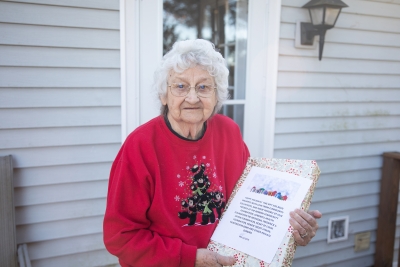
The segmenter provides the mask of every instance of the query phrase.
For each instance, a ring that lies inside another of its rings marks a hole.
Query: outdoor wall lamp
[[[322,58],[323,49],[326,31],[334,27],[342,8],[349,7],[345,3],[339,0],[311,0],[302,7],[304,8],[308,8],[311,20],[311,23],[307,23],[301,22],[301,45],[313,45],[315,35],[319,35],[319,60],[323,59]]]

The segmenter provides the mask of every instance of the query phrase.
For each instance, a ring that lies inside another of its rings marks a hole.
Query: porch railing
[[[379,209],[378,222],[376,246],[375,258],[374,263],[374,267],[392,267],[393,263],[394,247],[398,201],[399,191],[400,169],[400,152],[389,152],[383,154],[383,162],[381,182],[380,196]],[[398,266],[400,267],[400,254],[399,256]]]
[[[0,267],[17,267],[17,247],[16,238],[14,198],[13,175],[12,156],[4,156],[0,158]]]

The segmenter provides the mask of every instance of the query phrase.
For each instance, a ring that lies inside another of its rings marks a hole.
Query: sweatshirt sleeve
[[[246,144],[243,142],[244,149],[243,150],[244,167],[243,168],[246,166],[247,161],[250,156],[250,153]]]
[[[151,176],[149,172],[141,159],[140,155],[126,157],[122,148],[113,164],[110,175],[106,210],[103,224],[104,238],[104,242],[107,249],[110,253],[118,257],[122,266],[162,266],[181,267],[194,266],[196,257],[197,247],[183,243],[182,240],[161,235],[148,229],[151,224],[146,215],[147,211],[150,207],[153,194],[153,187]],[[130,161],[134,160],[134,167]]]

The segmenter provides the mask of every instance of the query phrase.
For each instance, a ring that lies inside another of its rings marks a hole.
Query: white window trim
[[[156,97],[153,93],[151,89],[154,71],[161,60],[162,56],[162,28],[163,0],[120,0],[120,25],[121,89],[121,138],[123,142],[129,133],[142,124],[159,114]]]
[[[276,95],[278,72],[279,41],[281,10],[281,0],[270,0],[262,1],[263,7],[260,7],[260,1],[255,1],[249,0],[248,43],[248,56],[247,67],[246,90],[245,120],[244,135],[245,141],[253,157],[273,157],[274,147],[275,121]]]
[[[140,125],[139,118],[140,105],[139,90],[139,63],[138,59],[139,49],[139,1],[120,0],[120,64],[121,86],[121,139],[123,143],[125,139],[130,132]]]
[[[278,71],[279,41],[281,6],[281,0],[249,0],[248,43],[248,49],[245,110],[245,141],[249,148],[252,156],[273,157],[274,145],[276,97]],[[158,13],[157,31],[162,31],[162,0],[133,1],[121,0],[120,5],[121,77],[121,137],[123,142],[129,133],[145,121],[149,114],[141,114],[141,108],[146,105],[146,98],[140,95],[140,87],[147,87],[151,81],[147,81],[150,74],[146,74],[146,81],[141,81],[140,65],[145,63],[140,61],[140,45],[143,44],[143,49],[153,49],[154,53],[143,53],[143,57],[153,57],[146,62],[152,62],[151,64],[158,64],[162,54],[162,43],[156,45],[156,50],[152,47],[148,48],[140,37],[145,37],[145,32],[140,26],[140,14],[144,4],[148,10],[152,6],[154,13]],[[152,44],[162,42],[162,33],[159,41],[154,39]]]

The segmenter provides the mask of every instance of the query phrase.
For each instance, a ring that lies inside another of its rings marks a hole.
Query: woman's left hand
[[[294,238],[297,244],[301,246],[306,246],[316,234],[316,232],[318,229],[318,224],[316,220],[322,217],[322,214],[318,210],[314,210],[306,212],[300,209],[296,209],[295,211],[290,212],[290,223],[294,230],[293,231]]]

